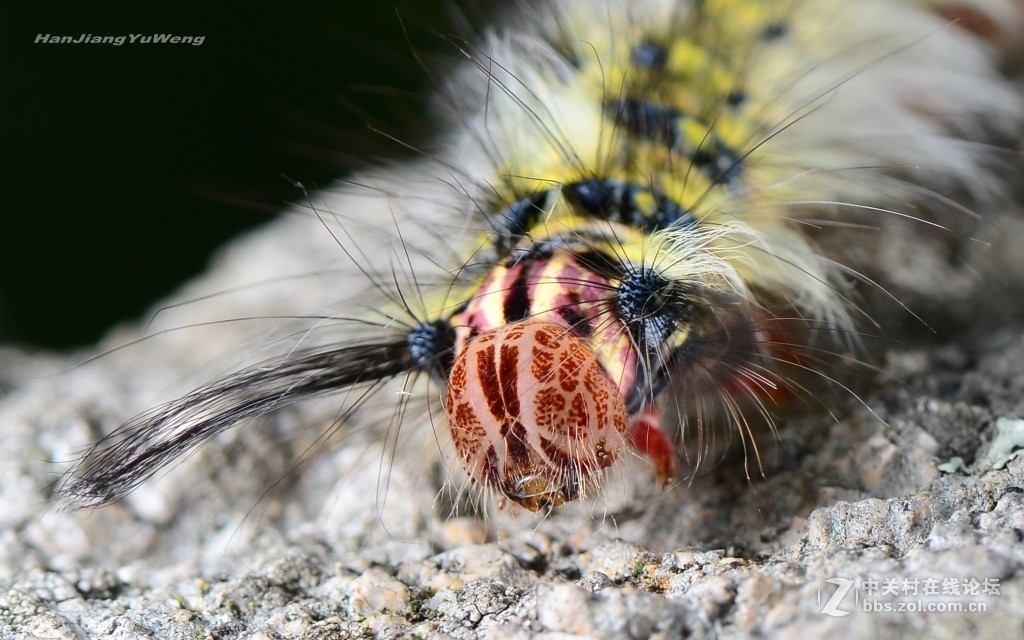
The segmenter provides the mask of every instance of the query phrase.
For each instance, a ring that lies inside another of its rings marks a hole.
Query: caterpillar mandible
[[[387,300],[375,316],[335,318],[347,328],[336,342],[294,350],[219,379],[131,421],[95,445],[69,474],[60,496],[76,506],[99,506],[118,500],[173,460],[242,422],[309,398],[357,390],[339,416],[342,423],[389,380],[423,378],[445,392],[426,396],[436,406],[443,401],[455,461],[475,484],[531,511],[543,511],[599,491],[605,471],[630,449],[649,459],[660,483],[678,476],[677,444],[688,432],[724,422],[745,441],[758,423],[771,427],[773,404],[801,391],[800,375],[814,375],[855,339],[858,317],[871,315],[855,303],[855,285],[876,286],[869,276],[818,248],[819,235],[884,216],[920,217],[915,207],[944,202],[960,191],[982,191],[986,184],[984,148],[963,143],[1011,133],[1023,115],[1020,98],[1003,84],[992,49],[1020,17],[1019,6],[994,0],[971,7],[954,2],[706,0],[565,1],[536,8],[522,25],[490,31],[479,45],[460,45],[465,60],[441,95],[451,134],[422,163],[360,180],[313,211],[354,218],[368,238],[340,235],[368,289]],[[368,193],[386,205],[368,213],[362,208]]]

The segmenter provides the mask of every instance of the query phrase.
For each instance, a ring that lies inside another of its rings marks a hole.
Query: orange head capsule
[[[584,340],[558,324],[537,320],[527,320],[486,331],[469,341],[455,359],[447,387],[446,408],[454,445],[468,472],[480,485],[492,488],[531,511],[571,501],[598,485],[600,473],[614,462],[627,441],[627,410],[617,385],[601,365],[593,348]]]

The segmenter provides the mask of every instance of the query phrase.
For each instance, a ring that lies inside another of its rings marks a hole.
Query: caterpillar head
[[[588,343],[560,325],[540,320],[527,320],[485,331],[468,342],[455,359],[447,386],[446,407],[454,446],[469,473],[480,485],[498,490],[509,499],[532,512],[576,499],[599,485],[601,472],[614,463],[626,443],[627,410],[617,385],[601,365],[596,354]]]

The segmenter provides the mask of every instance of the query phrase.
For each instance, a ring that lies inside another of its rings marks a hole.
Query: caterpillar
[[[873,315],[857,303],[860,288],[886,292],[865,270],[826,250],[846,228],[901,216],[941,227],[920,214],[922,208],[968,209],[954,200],[959,194],[984,192],[991,184],[984,141],[1012,135],[1022,113],[1021,102],[999,73],[993,49],[1012,32],[1020,8],[999,0],[972,5],[935,1],[597,0],[530,7],[520,23],[489,31],[479,44],[457,44],[466,61],[453,71],[439,102],[450,134],[418,162],[352,178],[339,192],[309,198],[308,209],[330,227],[351,265],[339,281],[363,283],[352,299],[376,300],[365,314],[324,316],[331,331],[313,331],[288,352],[208,383],[123,425],[93,446],[68,474],[59,499],[80,508],[116,502],[160,470],[228,429],[298,402],[332,394],[343,398],[335,428],[342,428],[371,403],[392,404],[400,428],[431,429],[432,416],[443,413],[449,464],[459,467],[468,484],[532,512],[543,512],[599,493],[609,469],[632,452],[649,461],[658,484],[678,481],[682,440],[698,438],[698,461],[710,455],[706,440],[716,425],[729,429],[757,457],[756,430],[772,428],[775,410],[818,378],[843,386],[829,362],[856,348],[858,326]],[[396,399],[383,392],[395,380],[403,392]]]

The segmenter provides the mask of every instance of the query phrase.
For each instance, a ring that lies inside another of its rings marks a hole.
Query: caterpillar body
[[[467,59],[443,93],[452,133],[425,161],[381,177],[366,176],[313,210],[345,227],[338,236],[368,288],[390,301],[366,317],[329,318],[343,327],[340,340],[290,352],[219,379],[128,423],[94,446],[70,473],[60,495],[79,507],[117,501],[164,466],[233,426],[304,399],[348,391],[340,422],[371,401],[385,402],[382,383],[398,377],[409,391],[420,377],[444,392],[416,394],[443,406],[455,460],[476,485],[534,512],[595,494],[607,470],[631,450],[648,458],[662,484],[679,477],[679,440],[724,423],[747,442],[758,425],[772,426],[772,405],[802,390],[801,377],[823,372],[831,355],[850,347],[862,309],[855,304],[855,282],[877,287],[867,275],[818,248],[816,237],[885,216],[920,217],[918,206],[944,204],[957,191],[982,191],[987,184],[984,147],[964,142],[1011,133],[1022,115],[1020,99],[998,74],[993,47],[1021,16],[1012,2],[959,3],[877,0],[641,0],[597,0],[536,7],[524,25],[490,32],[481,45],[460,48]],[[397,412],[429,427],[406,396]]]

